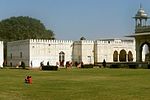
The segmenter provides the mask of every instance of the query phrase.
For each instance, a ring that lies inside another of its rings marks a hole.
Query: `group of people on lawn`
[[[78,68],[81,68],[83,66],[83,62],[77,63],[79,62],[75,62],[74,64],[72,62],[68,61],[66,63],[66,68],[70,68],[74,65]]]

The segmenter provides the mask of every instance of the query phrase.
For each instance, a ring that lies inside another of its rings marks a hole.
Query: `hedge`
[[[47,66],[42,66],[42,70],[58,70],[58,66],[54,66],[46,65]]]

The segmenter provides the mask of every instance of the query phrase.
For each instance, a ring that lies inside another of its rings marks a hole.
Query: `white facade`
[[[136,56],[135,58],[136,53],[135,48],[135,40],[129,39],[104,39],[100,40],[96,40],[95,43],[95,62],[103,62],[104,58],[107,62],[114,62],[114,54],[115,52],[119,53],[117,54],[118,58],[117,56],[117,62],[121,61],[119,60],[119,56],[122,56],[120,55],[122,50],[123,52],[124,50],[126,58],[124,59],[128,62],[129,61],[128,57],[128,53],[131,52],[133,60],[134,61],[136,61]]]
[[[125,56],[128,55],[129,50],[131,55],[133,56],[133,61],[136,61],[135,52],[135,41],[130,39],[115,39],[95,40],[96,41],[88,40],[82,40],[78,41],[66,40],[48,40],[34,39],[30,39],[28,40],[23,40],[11,42],[8,43],[7,48],[7,59],[8,65],[12,66],[16,66],[21,64],[20,63],[22,60],[24,62],[26,66],[35,67],[39,67],[41,62],[43,62],[43,64],[56,65],[56,63],[60,65],[60,66],[64,66],[65,65],[67,61],[78,62],[78,63],[82,61],[85,64],[93,64],[98,62],[102,62],[105,58],[106,62],[114,62],[114,52],[115,52],[119,53],[116,55],[118,56],[117,60],[119,63],[119,56],[121,51],[123,51],[125,52]],[[125,58],[127,62],[128,60],[128,56]]]
[[[4,59],[4,46],[3,41],[0,41],[0,67],[3,67]]]
[[[38,66],[36,67],[40,66],[40,62],[43,62],[45,66],[49,61],[49,65],[56,65],[56,63],[57,63],[62,66],[65,65],[66,61],[71,61],[72,53],[72,47],[73,41],[67,40],[30,40],[30,62],[32,62],[32,66]],[[62,61],[63,60],[65,61]]]
[[[73,47],[74,45],[73,50],[73,61],[76,62],[74,61],[79,62],[84,62],[84,64],[94,64],[94,52],[93,54],[94,48],[94,41],[90,40],[81,40],[79,41],[75,41]]]
[[[38,39],[34,40],[35,39],[32,39],[28,40],[23,40],[11,42],[8,43],[7,48],[7,55],[8,65],[13,66],[21,65],[20,64],[21,60],[22,61],[24,62],[26,66],[35,67],[39,67],[41,62],[45,65],[48,63],[50,64],[48,65],[56,65],[56,63],[58,63],[62,62],[62,65],[65,64],[66,61],[70,61],[71,60],[72,52],[72,45],[73,41],[66,40],[42,40]],[[64,53],[64,58],[62,58],[61,53]],[[65,60],[63,61],[59,61],[63,59]]]

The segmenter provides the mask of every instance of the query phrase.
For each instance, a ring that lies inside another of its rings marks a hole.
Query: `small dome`
[[[147,18],[148,17],[147,12],[146,14],[144,10],[141,6],[140,8],[135,16],[136,17],[142,17]]]

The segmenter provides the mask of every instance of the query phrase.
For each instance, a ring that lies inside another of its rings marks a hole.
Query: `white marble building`
[[[85,64],[92,64],[100,62],[102,62],[105,58],[106,62],[121,62],[119,61],[125,62],[132,61],[136,61],[135,52],[135,41],[131,39],[108,39],[94,40],[96,41],[90,40],[81,40],[77,41],[67,40],[51,40],[31,39],[27,39],[29,40],[24,40],[9,42],[7,45],[7,64],[10,66],[15,66],[20,65],[21,60],[22,61],[24,62],[26,66],[34,67],[39,67],[41,62],[43,62],[46,66],[46,64],[53,65],[59,64],[59,66],[64,66],[67,61],[76,62],[81,62],[81,61]]]

